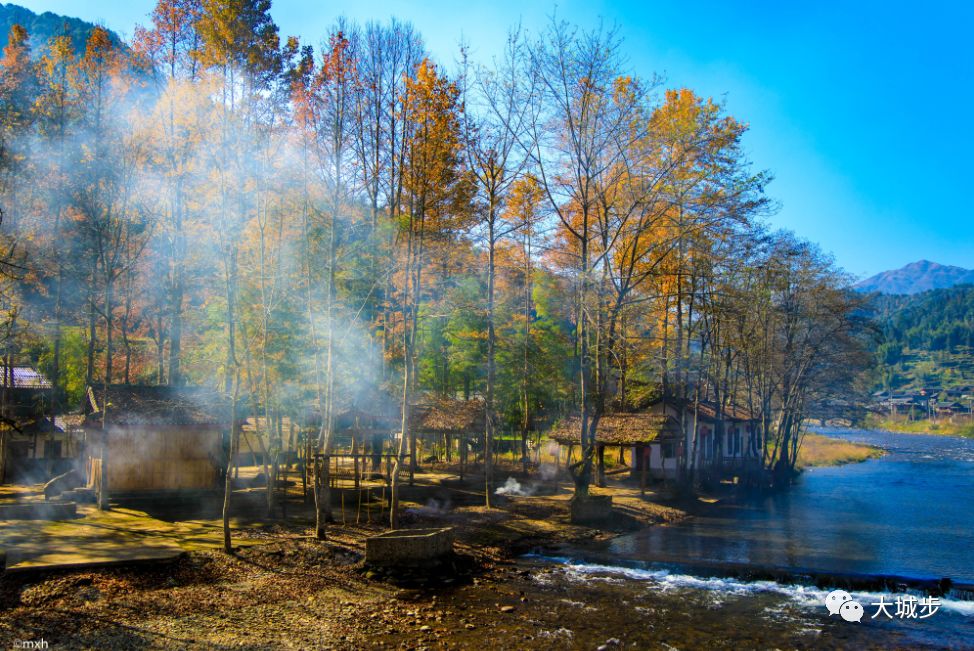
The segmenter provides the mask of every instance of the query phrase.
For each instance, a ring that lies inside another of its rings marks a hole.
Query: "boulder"
[[[575,496],[571,499],[570,508],[570,519],[573,524],[600,524],[610,519],[612,515],[612,495],[588,495],[584,497]]]

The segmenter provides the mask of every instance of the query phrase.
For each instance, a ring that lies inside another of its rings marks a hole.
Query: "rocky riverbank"
[[[561,496],[516,498],[488,511],[480,507],[436,508],[432,505],[410,508],[404,516],[406,525],[453,525],[458,530],[457,557],[437,572],[413,571],[377,573],[363,563],[365,538],[381,530],[380,525],[333,525],[326,543],[311,539],[309,527],[296,523],[237,532],[238,540],[249,542],[231,556],[215,551],[192,551],[166,564],[36,574],[10,573],[0,581],[0,647],[12,648],[20,641],[44,639],[52,649],[204,648],[282,649],[439,648],[846,648],[918,648],[893,634],[877,635],[803,611],[784,597],[745,599],[705,590],[670,590],[596,574],[582,576],[565,565],[516,556],[531,549],[557,554],[600,542],[633,528],[683,517],[684,510],[641,499],[636,493],[616,497],[619,517],[601,530],[567,524],[567,502]]]

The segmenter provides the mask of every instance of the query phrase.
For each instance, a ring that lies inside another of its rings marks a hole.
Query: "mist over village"
[[[320,6],[264,0],[153,0],[86,7],[39,1],[0,5],[0,646],[17,649],[166,648],[378,648],[961,649],[974,642],[974,269],[964,215],[890,217],[911,210],[912,189],[858,165],[859,150],[817,132],[821,112],[833,110],[833,129],[858,108],[806,107],[787,116],[820,153],[809,154],[777,117],[808,91],[763,56],[731,47],[727,66],[703,66],[705,43],[672,27],[675,72],[644,66],[653,11],[609,3],[603,16],[571,3],[544,11],[474,4],[430,24],[430,8]],[[741,7],[738,18],[817,39],[842,12],[831,6],[800,16]],[[866,84],[889,73],[840,28],[833,48]],[[954,62],[954,30],[974,26],[969,10],[938,7],[923,15],[945,30],[935,52]],[[769,36],[798,70],[809,60],[801,43]],[[776,90],[775,102],[750,102],[746,73]],[[908,157],[914,146],[906,137],[899,151],[875,152],[877,169]],[[827,150],[847,175],[840,184],[820,169]],[[879,21],[892,35],[910,22],[891,8]],[[868,120],[851,121],[863,144],[871,138]],[[469,22],[474,9],[492,17],[479,26]]]

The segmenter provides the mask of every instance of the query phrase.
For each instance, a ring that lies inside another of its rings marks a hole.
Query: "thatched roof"
[[[169,386],[114,385],[108,388],[107,401],[103,388],[89,388],[87,395],[89,413],[84,420],[85,427],[97,428],[102,426],[102,411],[107,402],[107,421],[110,425],[229,427],[230,413],[230,401],[218,392],[203,387]]]
[[[733,405],[729,405],[723,409],[723,420],[748,421],[755,419],[751,412],[744,408]],[[712,420],[716,420],[718,410],[717,406],[712,403],[707,403],[701,402],[699,405],[699,413],[701,417]],[[692,413],[694,406],[692,402],[687,404],[688,408]]]
[[[679,427],[672,419],[660,414],[643,412],[639,413],[619,413],[602,415],[598,422],[596,430],[596,443],[611,445],[631,445],[651,442],[661,438],[678,435]],[[579,444],[581,423],[579,417],[568,417],[557,422],[548,433],[548,437],[564,445]]]
[[[479,398],[464,400],[439,396],[431,396],[414,405],[412,413],[412,421],[417,432],[430,433],[452,433],[459,434],[466,433],[483,432],[486,426],[485,415],[485,402]]]
[[[336,430],[394,430],[398,431],[401,424],[397,419],[396,415],[388,410],[368,411],[352,407],[335,415],[334,424]]]
[[[338,410],[334,415],[334,431],[398,431],[401,423],[397,406],[384,405],[367,410],[354,406],[347,406]],[[299,421],[300,427],[306,430],[317,431],[321,426],[321,414],[316,406],[309,406],[304,412]]]
[[[41,416],[29,420],[17,422],[10,420],[4,419],[4,424],[13,428],[14,431],[21,435],[46,434],[61,434],[65,431],[56,424],[52,426],[50,419],[46,417]]]

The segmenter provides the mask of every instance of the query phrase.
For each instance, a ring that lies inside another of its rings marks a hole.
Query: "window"
[[[52,459],[60,459],[62,455],[62,442],[54,440],[47,440],[44,447],[45,458]]]

